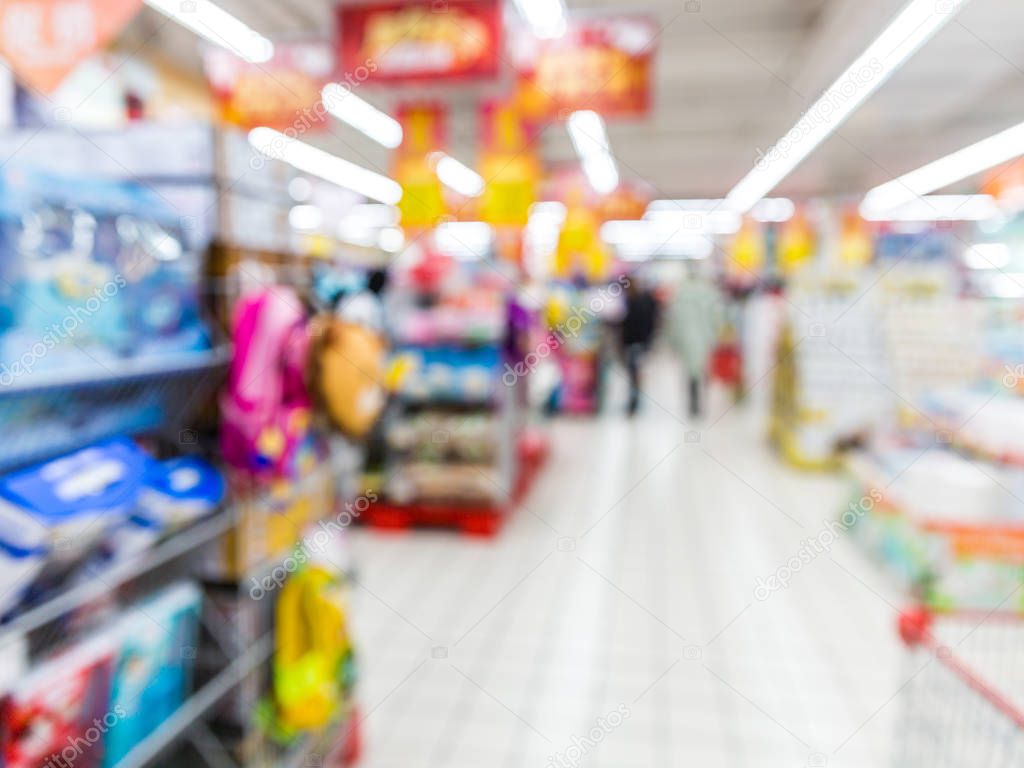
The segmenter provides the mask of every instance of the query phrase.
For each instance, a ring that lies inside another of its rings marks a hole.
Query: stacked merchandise
[[[93,766],[143,766],[170,755],[202,755],[209,764],[223,764],[227,752],[244,764],[302,763],[310,754],[354,756],[353,655],[347,624],[344,529],[362,507],[342,504],[334,475],[333,434],[356,438],[371,426],[382,402],[383,345],[339,315],[310,321],[303,308],[312,302],[279,285],[255,292],[242,288],[231,313],[234,347],[217,343],[203,319],[200,255],[214,228],[199,224],[205,203],[182,208],[206,196],[190,194],[208,184],[213,143],[203,142],[192,159],[178,156],[193,149],[186,130],[170,151],[110,163],[144,178],[182,172],[207,180],[137,184],[85,176],[69,179],[22,165],[4,170],[0,212],[0,376],[0,423],[6,438],[0,453],[0,670],[0,764],[38,768],[59,759]],[[73,136],[39,138],[77,160],[91,156]],[[220,451],[212,396],[230,357],[229,387],[221,397]],[[115,153],[152,146],[150,130],[123,135]]]
[[[870,269],[827,274],[805,273],[796,278],[786,296],[787,316],[778,346],[770,426],[771,437],[789,463],[806,468],[836,467],[844,447],[862,442],[867,436],[892,422],[916,396],[942,382],[966,382],[972,375],[962,356],[974,348],[979,317],[955,296],[952,266],[928,262],[878,266]]]
[[[1024,398],[1020,397],[1015,373],[1021,359],[1019,313],[997,301],[964,299],[950,303],[941,314],[928,315],[934,322],[916,325],[910,318],[901,332],[912,341],[905,349],[903,382],[914,395],[901,409],[900,428],[882,433],[849,462],[860,499],[849,507],[856,513],[849,521],[859,538],[928,603],[937,608],[1024,609],[1017,592],[1024,572]],[[916,320],[926,316],[914,310]]]
[[[408,271],[400,273],[388,307],[394,346],[393,368],[399,372],[395,399],[384,430],[388,454],[382,500],[361,519],[375,526],[404,528],[414,525],[438,525],[486,535],[496,532],[521,479],[519,447],[524,415],[520,384],[516,376],[504,376],[509,324],[509,281],[493,265],[481,262],[457,262],[437,253],[426,255]]]
[[[550,289],[546,317],[550,343],[559,368],[560,385],[552,397],[551,408],[570,414],[595,414],[601,409],[609,360],[607,352],[613,344],[606,333],[605,316],[616,308],[616,303],[608,300],[608,296],[621,296],[621,291],[609,293],[607,285],[582,288],[570,285],[558,284]]]
[[[780,337],[770,420],[770,434],[783,456],[795,466],[810,468],[833,466],[841,442],[871,430],[886,413],[889,392],[885,389],[886,361],[876,293],[868,291],[875,276],[836,275],[825,277],[805,274],[793,287],[788,296],[789,317]]]

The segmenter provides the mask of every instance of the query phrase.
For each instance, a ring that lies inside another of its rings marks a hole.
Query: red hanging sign
[[[503,31],[501,4],[496,0],[393,0],[361,5],[343,5],[337,8],[339,61],[344,73],[362,73],[369,82],[392,82],[495,77],[499,70]]]
[[[53,92],[65,78],[82,62],[100,50],[120,32],[142,7],[142,0],[1,0],[0,5],[0,56],[5,58],[19,79],[29,88],[46,93]]]
[[[321,91],[334,74],[334,55],[330,44],[322,42],[275,43],[273,56],[269,61],[256,64],[247,62],[225,49],[218,47],[209,47],[203,56],[206,74],[223,120],[245,128],[268,126],[282,131],[292,128],[299,134],[323,128],[328,116],[326,106],[321,99]]]
[[[563,37],[552,40],[535,40],[528,37],[516,49],[518,58],[520,101],[525,111],[535,118],[559,119],[576,110],[591,109],[607,117],[643,116],[650,112],[654,56],[658,29],[650,19],[637,17],[611,17],[613,18],[573,20]]]

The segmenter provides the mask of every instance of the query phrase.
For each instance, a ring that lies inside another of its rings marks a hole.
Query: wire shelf
[[[223,346],[213,349],[174,356],[107,363],[83,370],[62,370],[34,372],[0,389],[0,425],[5,438],[0,444],[0,472],[63,454],[108,437],[171,429],[185,424],[222,379],[230,356],[230,348]]]

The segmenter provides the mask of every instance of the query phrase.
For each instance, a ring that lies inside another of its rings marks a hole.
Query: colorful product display
[[[9,566],[2,575],[5,591],[3,609],[6,614],[23,599],[35,602],[60,587],[88,577],[117,561],[137,555],[167,535],[216,509],[225,494],[224,480],[216,469],[202,460],[186,458],[157,462],[130,440],[123,438],[104,442],[0,478],[0,553]]]
[[[183,582],[169,587],[135,608],[130,608],[108,628],[37,664],[30,673],[12,683],[0,707],[0,754],[8,768],[40,768],[59,756],[68,763],[96,768],[113,766],[179,708],[191,689],[191,679],[198,640],[199,590],[192,584]]]

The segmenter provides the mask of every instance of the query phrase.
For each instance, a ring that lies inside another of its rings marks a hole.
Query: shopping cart
[[[972,611],[933,613],[923,608],[903,613],[899,623],[900,636],[911,651],[908,681],[900,692],[904,699],[903,720],[896,735],[896,766],[903,768],[1024,768],[1024,615],[1008,612]]]

